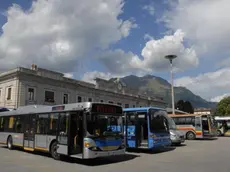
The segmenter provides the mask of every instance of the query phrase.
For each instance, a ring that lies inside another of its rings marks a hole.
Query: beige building
[[[204,115],[208,114],[206,115],[212,114],[213,110],[210,108],[198,108],[194,109],[194,114],[206,114]]]
[[[97,78],[96,81],[96,85],[89,83],[64,77],[64,74],[62,73],[51,71],[45,69],[39,68],[38,69],[36,65],[32,65],[31,69],[27,68],[20,67],[0,74],[0,107],[15,108],[22,106],[36,104],[50,105],[72,103],[77,102],[88,101],[92,101],[112,103],[121,105],[124,107],[131,107],[152,106],[165,107],[168,105],[159,96],[153,97],[149,97],[145,95],[138,95],[136,90],[131,90],[118,80],[113,82],[108,81]]]

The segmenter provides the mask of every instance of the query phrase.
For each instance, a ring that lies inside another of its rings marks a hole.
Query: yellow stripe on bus
[[[24,147],[24,150],[29,151],[34,151],[34,149],[32,148]]]
[[[17,146],[22,147],[24,146],[21,144],[13,143],[13,146]]]
[[[45,151],[49,151],[47,148],[35,147],[36,150]]]

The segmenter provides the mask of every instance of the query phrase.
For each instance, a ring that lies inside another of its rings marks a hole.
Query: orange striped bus
[[[175,125],[176,123],[178,129],[184,131],[184,133],[186,137],[186,139],[191,140],[193,140],[199,138],[212,138],[217,136],[217,130],[215,124],[214,119],[211,115],[193,114],[174,114],[176,115],[169,114],[169,116],[175,121]]]

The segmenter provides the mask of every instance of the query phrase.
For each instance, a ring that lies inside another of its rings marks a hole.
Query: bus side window
[[[191,125],[192,118],[190,117],[185,117],[185,124],[187,125]]]
[[[3,132],[4,130],[4,117],[0,117],[0,132]]]
[[[14,127],[15,132],[19,133],[23,133],[23,128],[24,120],[23,122],[24,116],[22,115],[18,116],[15,116],[15,120]]]
[[[6,116],[4,118],[4,132],[7,131],[9,131],[9,118],[10,117]]]
[[[39,134],[47,134],[48,127],[49,125],[48,126],[49,122],[49,118],[48,114],[38,114],[37,119],[37,126],[36,133]]]
[[[191,123],[195,128],[195,117],[192,117],[191,119]]]
[[[49,129],[48,133],[52,135],[56,135],[57,134],[58,122],[59,113],[52,113],[50,114],[49,123]]]
[[[181,125],[185,125],[185,118],[183,117],[179,118],[178,119],[178,124]]]

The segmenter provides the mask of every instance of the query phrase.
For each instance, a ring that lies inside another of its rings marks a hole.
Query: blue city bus
[[[124,111],[124,133],[126,145],[127,148],[133,148],[150,149],[154,149],[154,150],[169,146],[171,145],[170,134],[167,118],[167,112],[163,109],[158,108],[154,107],[142,107],[140,108],[126,108],[122,111]]]

